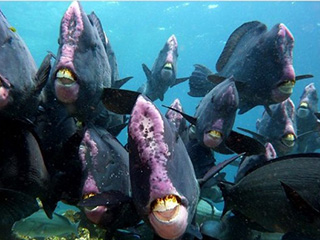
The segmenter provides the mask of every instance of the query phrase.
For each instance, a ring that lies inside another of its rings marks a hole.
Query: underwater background
[[[178,43],[178,72],[177,77],[188,77],[194,69],[194,64],[203,64],[215,72],[215,64],[222,51],[229,36],[236,28],[246,22],[257,20],[265,24],[270,30],[276,23],[284,23],[295,37],[294,51],[294,67],[296,75],[313,74],[314,78],[298,81],[291,98],[296,106],[306,84],[314,82],[316,88],[320,90],[320,2],[252,2],[235,2],[225,1],[221,2],[201,1],[194,2],[174,1],[163,2],[159,1],[130,2],[126,1],[117,2],[103,1],[96,2],[82,1],[82,7],[88,14],[93,10],[100,19],[115,53],[121,78],[131,76],[135,77],[124,85],[123,89],[137,90],[140,85],[147,80],[141,66],[144,62],[150,69],[169,36],[175,33]],[[25,42],[33,55],[38,67],[48,51],[57,54],[59,30],[61,19],[71,1],[57,2],[46,1],[40,2],[8,2],[0,2],[0,8],[8,20]],[[186,113],[190,115],[195,114],[195,109],[201,98],[193,98],[188,95],[189,87],[187,81],[168,90],[163,101],[158,100],[154,102],[163,113],[167,110],[160,105],[170,105],[175,98],[179,98]],[[241,127],[255,131],[256,120],[261,117],[264,108],[259,106],[242,115],[237,115],[234,129]],[[232,180],[237,167],[230,166],[223,170],[228,172],[227,179]],[[125,129],[119,136],[119,140],[125,145],[127,138],[127,134]],[[218,162],[230,156],[215,154]]]

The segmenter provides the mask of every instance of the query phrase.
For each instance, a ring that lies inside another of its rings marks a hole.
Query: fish
[[[277,156],[276,152],[271,143],[267,142],[265,145],[266,152],[264,154],[254,155],[248,156],[243,159],[238,168],[237,172],[235,176],[235,182],[237,182],[247,174],[248,171],[249,173],[251,168],[255,168],[258,166],[262,165],[266,162],[277,157]]]
[[[104,109],[103,105],[100,101],[103,88],[107,87],[111,87],[111,69],[108,61],[108,57],[99,34],[99,28],[90,19],[86,14],[78,1],[73,1],[68,8],[62,18],[60,26],[59,46],[56,59],[53,65],[48,83],[48,86],[54,94],[57,99],[65,106],[71,116],[76,117],[79,121],[84,122],[89,121],[100,113]]]
[[[288,28],[282,23],[276,24],[268,31],[266,25],[258,21],[254,21],[244,23],[233,32],[230,36],[216,64],[217,73],[208,74],[207,79],[212,83],[216,84],[232,76],[234,77],[239,94],[239,114],[243,114],[256,106],[261,105],[268,109],[269,105],[281,102],[291,96],[296,81],[314,76],[308,74],[296,76],[293,66],[293,57],[292,53],[294,44],[294,37]],[[213,87],[204,83],[201,75],[199,82],[200,86],[189,90],[194,95],[200,94],[201,86],[208,87]],[[196,80],[193,80],[191,87],[196,85]],[[205,75],[207,71],[202,71]],[[202,89],[202,94],[206,91]],[[199,71],[196,67],[195,72]]]
[[[206,95],[200,102],[196,109],[194,117],[188,115],[180,112],[193,126],[190,127],[190,131],[192,135],[189,132],[189,138],[195,137],[200,145],[206,148],[209,148],[217,152],[225,154],[239,153],[246,152],[251,154],[253,151],[257,152],[261,151],[264,152],[264,147],[256,141],[232,130],[235,119],[239,101],[238,98],[238,93],[233,79],[232,77],[227,80],[219,84],[208,93]],[[173,108],[168,108],[177,111]]]
[[[102,228],[110,231],[114,231],[119,228],[133,226],[140,221],[135,210],[131,197],[131,190],[129,174],[129,156],[126,150],[115,137],[103,128],[90,124],[86,130],[79,149],[79,157],[82,163],[82,175],[81,198],[77,206],[81,206],[86,216],[92,223],[96,224]]]
[[[137,100],[131,114],[128,127],[128,133],[129,137],[128,141],[130,164],[130,177],[132,188],[132,196],[138,212],[146,222],[148,222],[159,236],[166,239],[176,239],[181,237],[186,231],[194,216],[199,196],[199,187],[194,172],[192,164],[182,141],[173,130],[166,119],[152,103],[151,101],[142,95],[140,95]]]
[[[200,191],[198,182],[196,178],[192,164],[185,147],[178,133],[174,127],[152,102],[149,98],[138,92],[106,88],[104,92],[102,100],[106,108],[120,114],[126,114],[130,113],[130,117],[128,127],[128,142],[127,146],[129,153],[129,169],[132,192],[132,198],[138,213],[141,217],[154,231],[157,237],[168,239],[179,239],[187,232],[196,232],[192,226]]]
[[[155,61],[151,70],[144,64],[142,64],[142,67],[147,79],[146,83],[139,87],[138,92],[140,92],[147,96],[153,101],[159,99],[163,102],[164,96],[168,88],[183,82],[189,78],[177,78],[177,69],[178,47],[178,43],[175,35],[171,35],[168,39]]]
[[[38,105],[41,99],[41,94],[40,94],[48,79],[47,65],[50,58],[46,56],[43,61],[43,63],[38,70],[37,67],[29,49],[19,34],[12,28],[4,14],[0,10],[0,42],[1,46],[0,57],[0,117],[20,119],[27,119],[34,120],[37,112]]]
[[[18,221],[13,225],[12,229],[15,234],[19,236],[19,235],[26,236],[34,238],[42,238],[56,236],[67,236],[73,234],[78,236],[78,227],[80,222],[76,223],[71,222],[64,216],[54,212],[52,219],[47,218],[45,212],[41,209],[26,218],[22,219]]]
[[[318,98],[317,91],[315,87],[314,83],[310,83],[305,87],[303,92],[300,98],[299,104],[296,110],[297,130],[297,135],[304,135],[299,138],[297,143],[298,147],[297,151],[298,153],[309,152],[313,152],[320,148],[320,127],[318,119],[315,115],[318,111]],[[313,132],[309,134],[309,132]]]
[[[278,156],[283,156],[295,152],[297,147],[297,138],[300,138],[297,135],[296,116],[294,102],[289,98],[281,103],[270,105],[271,115],[264,111],[261,118],[256,120],[256,125],[257,133],[242,128],[238,128],[246,132],[250,133],[259,141],[264,144],[270,142],[274,148]]]
[[[49,174],[45,165],[40,148],[38,143],[36,134],[34,133],[32,123],[18,120],[0,118],[0,123],[2,127],[0,141],[0,153],[1,159],[0,170],[0,190],[1,194],[0,209],[2,217],[0,228],[4,228],[10,230],[13,223],[23,218],[28,216],[39,209],[38,199],[39,199],[48,217],[51,217],[56,204],[51,198],[54,193],[52,187]],[[8,232],[5,231],[0,233],[0,238]]]
[[[270,160],[263,165],[253,169],[236,184],[224,182],[218,184],[222,191],[225,203],[223,214],[231,210],[236,215],[241,215],[269,232],[287,233],[292,232],[302,234],[310,238],[319,239],[319,190],[318,184],[320,175],[318,170],[320,154],[316,153],[306,153],[304,154],[294,154],[276,158]]]

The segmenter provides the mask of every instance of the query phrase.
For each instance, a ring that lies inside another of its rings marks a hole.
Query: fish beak
[[[62,85],[67,86],[72,86],[76,81],[73,73],[68,69],[62,68],[64,69],[60,69],[56,74],[56,78]]]
[[[210,137],[215,138],[220,138],[218,139],[222,138],[222,133],[218,131],[214,130],[211,130],[208,134]]]
[[[204,145],[210,148],[215,148],[220,145],[223,140],[221,132],[216,130],[212,130],[207,132],[206,132],[203,137],[203,141]]]
[[[302,108],[308,108],[308,103],[306,102],[302,102],[299,107]]]
[[[181,201],[179,197],[174,195],[168,195],[163,198],[159,198],[152,202],[151,206],[152,212],[152,213],[157,220],[161,222],[169,222],[173,220],[178,216],[180,209]]]
[[[281,92],[285,94],[292,94],[293,90],[293,88],[295,85],[295,80],[287,80],[278,87],[280,91]]]
[[[93,197],[97,194],[93,193],[89,193],[84,195],[83,195],[82,199],[84,200],[89,198],[92,197]],[[99,206],[96,206],[92,207],[84,207],[88,210],[91,211],[98,207]]]
[[[295,143],[295,138],[294,134],[290,133],[282,137],[281,141],[285,146],[289,147],[293,147]]]
[[[173,68],[173,67],[172,63],[167,62],[164,66],[163,68],[167,70],[172,70]]]

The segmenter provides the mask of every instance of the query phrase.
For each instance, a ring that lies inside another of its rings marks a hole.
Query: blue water
[[[126,84],[123,88],[135,90],[146,80],[141,64],[144,63],[151,68],[156,57],[170,35],[175,34],[179,43],[178,77],[185,77],[190,75],[193,70],[193,65],[199,63],[207,66],[215,72],[215,64],[230,34],[238,27],[246,22],[256,20],[263,22],[270,28],[276,24],[282,22],[289,28],[295,38],[294,55],[294,67],[297,75],[311,73],[315,78],[297,82],[291,98],[297,104],[304,87],[314,81],[316,88],[320,91],[320,2],[103,2],[99,2],[81,2],[84,9],[88,14],[93,10],[100,19],[117,57],[120,77],[134,76],[133,80]],[[29,48],[38,66],[48,51],[57,52],[60,21],[70,2],[0,2],[0,8],[6,16],[8,20],[24,40]],[[163,112],[167,111],[160,104],[170,105],[175,98],[179,97],[186,113],[193,115],[200,98],[193,98],[188,95],[189,87],[187,81],[169,90],[166,94],[163,102],[158,101],[154,102]],[[257,107],[243,115],[238,115],[235,124],[235,129],[239,126],[255,131],[255,121],[262,115],[263,107]],[[235,171],[235,167],[228,167],[228,178],[232,181],[232,175]],[[126,133],[124,132],[119,136],[122,142],[126,142]],[[227,158],[226,156],[218,156],[218,161]]]

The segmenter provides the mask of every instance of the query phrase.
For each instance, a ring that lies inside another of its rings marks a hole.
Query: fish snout
[[[210,130],[204,134],[203,141],[205,145],[206,146],[210,148],[215,148],[220,145],[223,140],[223,136],[221,131],[215,130]]]
[[[149,215],[149,220],[154,229],[159,236],[166,239],[176,239],[183,235],[186,230],[188,223],[188,212],[186,206],[183,205],[180,197],[176,195],[169,194],[162,198],[158,198],[154,200],[151,204],[151,212]]]
[[[294,147],[296,139],[296,137],[294,133],[288,133],[284,135],[283,135],[281,139],[281,143],[285,145],[286,147],[290,148]]]
[[[56,78],[54,82],[55,91],[57,99],[60,101],[64,103],[72,103],[76,101],[78,97],[79,89],[80,87],[74,74],[71,70],[64,68],[58,70],[56,74]]]

